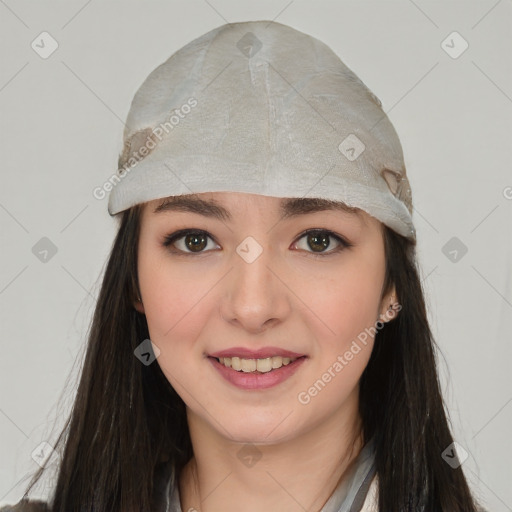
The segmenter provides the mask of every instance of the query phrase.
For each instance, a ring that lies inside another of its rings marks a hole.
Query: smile
[[[241,371],[247,373],[256,372],[263,373],[267,373],[275,369],[278,369],[289,364],[298,358],[283,357],[281,356],[275,356],[259,359],[251,359],[235,357],[225,357],[215,358],[226,367],[237,371]]]
[[[255,359],[235,357],[214,357],[210,356],[208,359],[221,376],[232,385],[238,388],[246,390],[261,390],[273,387],[289,379],[296,372],[308,358],[305,356],[295,357],[275,356],[264,358]]]

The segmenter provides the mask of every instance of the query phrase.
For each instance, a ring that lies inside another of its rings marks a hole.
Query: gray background
[[[381,100],[402,141],[413,193],[420,259],[432,327],[443,354],[440,360],[441,379],[457,441],[469,455],[463,466],[472,486],[492,512],[512,511],[512,403],[510,326],[512,322],[512,149],[512,60],[510,56],[512,25],[511,0],[469,1],[271,1],[70,1],[64,2],[0,0],[1,65],[0,89],[2,161],[0,199],[1,246],[0,301],[2,356],[0,360],[0,503],[13,503],[21,497],[27,473],[38,467],[31,455],[44,440],[51,444],[62,422],[72,403],[82,349],[116,223],[107,213],[107,200],[96,200],[91,193],[116,170],[123,126],[134,92],[151,71],[187,42],[226,22],[271,19],[290,25],[326,42]],[[42,48],[40,33],[47,30],[60,46],[45,60],[30,46],[33,41]],[[455,59],[446,50],[459,53],[463,43],[459,36],[446,38],[456,30],[470,47]],[[40,238],[49,238],[58,252],[39,253],[49,244]],[[40,487],[40,496],[47,496],[48,487]]]

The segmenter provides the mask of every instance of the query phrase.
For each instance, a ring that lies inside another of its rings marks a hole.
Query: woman
[[[110,192],[109,212],[120,220],[93,320],[85,362],[73,411],[57,445],[63,446],[57,482],[50,504],[22,501],[12,510],[93,511],[323,511],[426,511],[473,512],[478,510],[458,461],[439,388],[433,343],[415,260],[416,237],[412,219],[412,199],[400,142],[379,101],[328,47],[316,39],[278,23],[261,21],[223,25],[188,44],[150,74],[131,103],[118,172],[94,193]]]

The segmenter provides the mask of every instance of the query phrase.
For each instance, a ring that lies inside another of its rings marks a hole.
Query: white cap
[[[118,180],[109,196],[109,214],[114,215],[139,203],[175,195],[222,191],[244,192],[277,197],[314,197],[338,201],[363,210],[400,234],[414,240],[415,232],[412,220],[412,196],[406,173],[400,141],[379,100],[330,48],[315,38],[282,24],[269,21],[255,21],[223,25],[194,40],[175,53],[148,76],[133,98],[124,133],[124,149],[119,160]]]

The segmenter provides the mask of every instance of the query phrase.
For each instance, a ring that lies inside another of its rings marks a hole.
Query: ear
[[[145,311],[144,306],[141,299],[136,299],[133,304],[134,307],[136,311],[142,314],[145,314]]]
[[[380,308],[379,321],[386,323],[394,319],[402,308],[398,300],[396,292],[394,285],[390,292],[384,296],[381,302]]]

